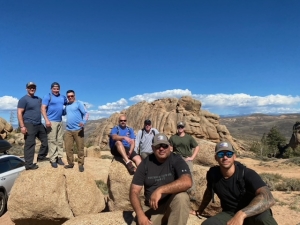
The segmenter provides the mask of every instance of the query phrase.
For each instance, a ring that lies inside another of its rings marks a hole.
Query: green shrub
[[[108,195],[108,187],[106,183],[101,180],[95,180],[97,186],[101,191],[104,195]]]

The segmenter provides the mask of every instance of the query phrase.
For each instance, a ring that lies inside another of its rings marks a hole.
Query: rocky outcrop
[[[179,99],[175,98],[169,98],[159,99],[150,103],[143,101],[138,103],[119,113],[116,113],[112,115],[107,119],[99,123],[95,130],[91,135],[88,142],[98,146],[102,149],[107,148],[109,140],[109,134],[112,128],[117,125],[120,114],[126,114],[127,118],[127,125],[133,128],[137,132],[143,125],[144,119],[150,119],[152,122],[152,126],[156,128],[161,132],[165,133],[168,137],[176,133],[176,125],[178,121],[184,121],[186,124],[186,132],[198,139],[208,140],[215,143],[219,142],[221,140],[229,140],[238,151],[239,147],[234,141],[227,128],[219,123],[219,116],[201,109],[201,102],[190,97],[186,96]]]
[[[116,157],[111,164],[109,169],[107,185],[108,185],[109,193],[109,210],[112,211],[131,211],[133,210],[129,199],[129,191],[131,183],[133,176],[129,174],[121,158],[117,157]],[[143,190],[141,193],[141,198],[143,194]]]
[[[101,212],[105,207],[105,203],[103,194],[98,188],[92,177],[87,172],[81,173],[76,170],[65,170],[63,167],[55,169],[47,167],[44,167],[34,171],[23,171],[15,182],[10,195],[8,203],[8,208],[12,221],[18,224],[27,225],[31,224],[40,225],[60,224],[76,216]]]
[[[0,139],[6,139],[9,133],[13,131],[13,128],[11,124],[9,123],[4,119],[0,117]]]

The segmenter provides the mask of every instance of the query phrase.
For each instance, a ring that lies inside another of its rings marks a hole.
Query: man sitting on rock
[[[270,207],[274,205],[275,201],[269,189],[258,174],[254,170],[247,168],[239,162],[235,162],[236,157],[234,148],[229,142],[223,141],[217,144],[215,148],[215,160],[218,162],[219,166],[212,167],[207,173],[207,187],[204,193],[201,204],[195,213],[199,216],[201,215],[206,207],[213,198],[213,193],[216,193],[220,200],[222,209],[223,211],[212,217],[204,221],[201,225],[244,225],[242,224],[253,225],[265,224],[272,225],[277,225],[277,223],[273,217]]]
[[[189,216],[190,208],[189,196],[186,192],[192,185],[191,173],[188,166],[181,156],[173,154],[170,149],[170,144],[165,134],[159,133],[154,136],[152,145],[153,153],[140,163],[133,178],[130,189],[130,201],[136,214],[138,224],[140,225],[153,224],[168,224],[172,225],[177,224],[186,224]],[[145,206],[142,207],[139,196],[144,185],[145,202]]]
[[[130,174],[134,174],[134,173],[136,169],[135,167],[130,160],[132,159],[135,163],[137,167],[139,165],[141,161],[141,157],[134,151],[135,141],[135,135],[133,129],[127,126],[126,124],[127,120],[125,115],[121,115],[119,118],[119,125],[114,127],[111,131],[110,136],[110,143],[111,153],[112,155],[122,157]]]

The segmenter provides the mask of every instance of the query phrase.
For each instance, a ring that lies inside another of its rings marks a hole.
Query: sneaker
[[[26,168],[26,170],[34,170],[39,168],[38,165],[34,164],[31,166]]]
[[[57,163],[57,164],[61,165],[65,165],[62,160],[62,159],[58,157],[56,161]]]
[[[133,166],[132,161],[130,161],[126,163],[126,168],[127,168],[130,175],[133,175],[134,174],[136,169],[134,165]]]
[[[79,171],[82,172],[84,171],[84,169],[83,165],[79,165]]]
[[[53,168],[57,168],[58,167],[56,162],[50,162],[50,163]]]
[[[64,167],[65,169],[69,169],[74,167],[74,164],[68,164],[70,165],[65,165]]]

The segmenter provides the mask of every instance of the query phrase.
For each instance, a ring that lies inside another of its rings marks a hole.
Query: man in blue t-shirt
[[[51,93],[45,95],[42,101],[42,106],[41,111],[44,118],[47,131],[48,138],[49,156],[51,165],[53,168],[57,168],[57,164],[64,165],[62,160],[63,154],[63,125],[62,118],[64,107],[67,103],[67,100],[65,96],[60,94],[60,84],[54,81],[51,85]]]
[[[25,145],[24,146],[24,152],[25,166],[26,170],[36,169],[39,167],[33,162],[34,158],[36,141],[36,136],[41,142],[41,144],[37,160],[42,161],[47,160],[46,155],[47,157],[48,151],[48,145],[47,136],[45,128],[41,122],[41,109],[42,99],[35,95],[36,89],[36,83],[30,82],[26,84],[27,95],[23,96],[19,101],[17,107],[17,115],[20,128],[22,134],[24,134]]]
[[[111,131],[110,136],[110,141],[109,145],[110,145],[112,155],[122,157],[130,174],[134,173],[136,169],[134,165],[132,164],[131,160],[133,160],[137,167],[139,165],[141,161],[141,157],[134,151],[135,143],[135,135],[133,129],[127,126],[126,125],[127,120],[125,115],[121,115],[119,118],[119,125],[114,127]]]
[[[79,171],[82,172],[84,171],[84,126],[88,119],[89,115],[84,105],[81,102],[77,101],[76,102],[75,93],[73,90],[68,90],[67,93],[68,102],[65,108],[66,122],[66,131],[64,137],[66,151],[67,157],[68,165],[63,167],[67,169],[74,167],[74,155],[73,146],[75,141],[77,149],[78,161]]]

